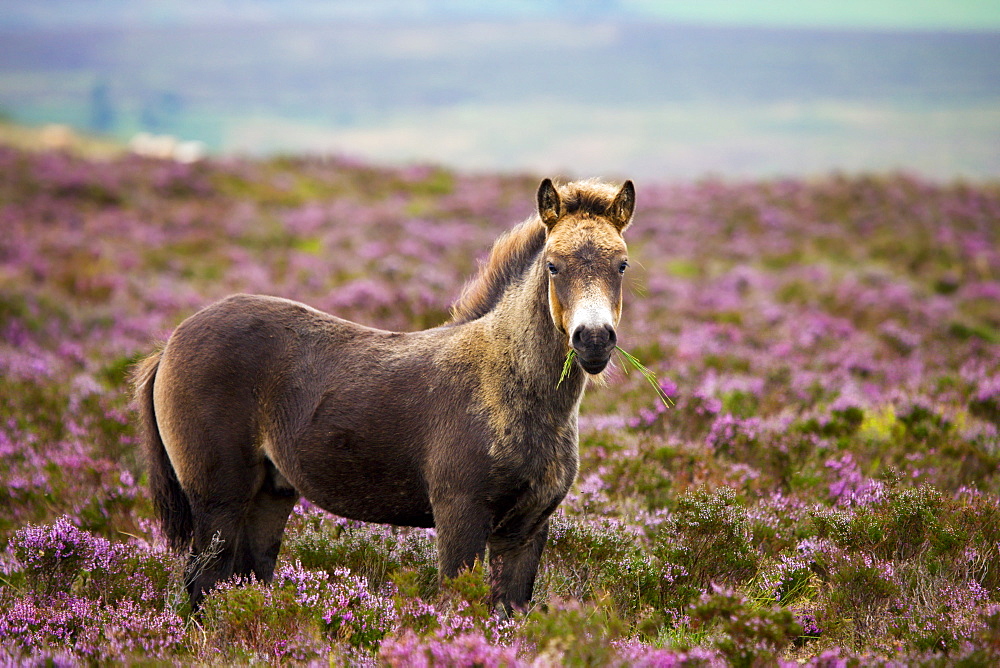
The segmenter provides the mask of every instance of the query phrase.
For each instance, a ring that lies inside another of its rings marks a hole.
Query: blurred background
[[[39,126],[56,123],[126,142],[140,133],[175,136],[194,151],[271,155],[278,153],[334,153],[382,163],[437,163],[457,168],[649,179],[684,179],[710,174],[735,178],[901,169],[939,179],[1000,177],[1000,2],[989,0],[706,0],[660,3],[652,0],[427,1],[183,0],[41,0],[0,2],[0,110],[6,122]]]

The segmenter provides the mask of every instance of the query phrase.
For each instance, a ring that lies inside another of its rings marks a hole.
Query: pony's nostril
[[[616,345],[617,339],[614,328],[610,325],[606,325],[595,327],[588,327],[584,325],[580,325],[575,329],[571,338],[571,344],[574,348],[581,349],[606,349]]]

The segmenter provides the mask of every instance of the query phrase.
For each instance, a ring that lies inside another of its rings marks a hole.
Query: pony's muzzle
[[[617,337],[614,327],[609,324],[596,326],[579,325],[573,332],[571,339],[571,345],[576,352],[581,366],[587,373],[597,374],[604,370],[617,343]]]

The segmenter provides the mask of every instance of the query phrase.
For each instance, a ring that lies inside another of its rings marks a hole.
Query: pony
[[[636,194],[631,180],[619,187],[592,180],[556,186],[546,178],[537,189],[537,212],[497,240],[475,278],[466,285],[444,325],[423,331],[391,332],[360,325],[283,298],[238,294],[211,305],[182,321],[161,348],[137,364],[132,379],[154,508],[171,547],[190,556],[184,582],[194,610],[215,584],[235,574],[271,581],[287,518],[300,496],[335,515],[362,521],[414,527],[435,527],[439,582],[483,561],[489,564],[490,605],[502,614],[528,608],[551,517],[578,475],[578,410],[589,378],[603,372],[617,343],[627,251],[622,234],[632,221]],[[575,351],[565,376],[564,361]]]

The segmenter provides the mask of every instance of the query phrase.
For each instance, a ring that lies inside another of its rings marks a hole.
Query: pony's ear
[[[557,191],[551,180],[546,178],[540,184],[537,194],[538,213],[542,221],[550,231],[561,216],[561,202]]]
[[[622,232],[630,225],[635,205],[635,190],[632,180],[627,180],[622,186],[615,198],[608,209],[608,216],[613,225],[617,228],[619,232]]]

